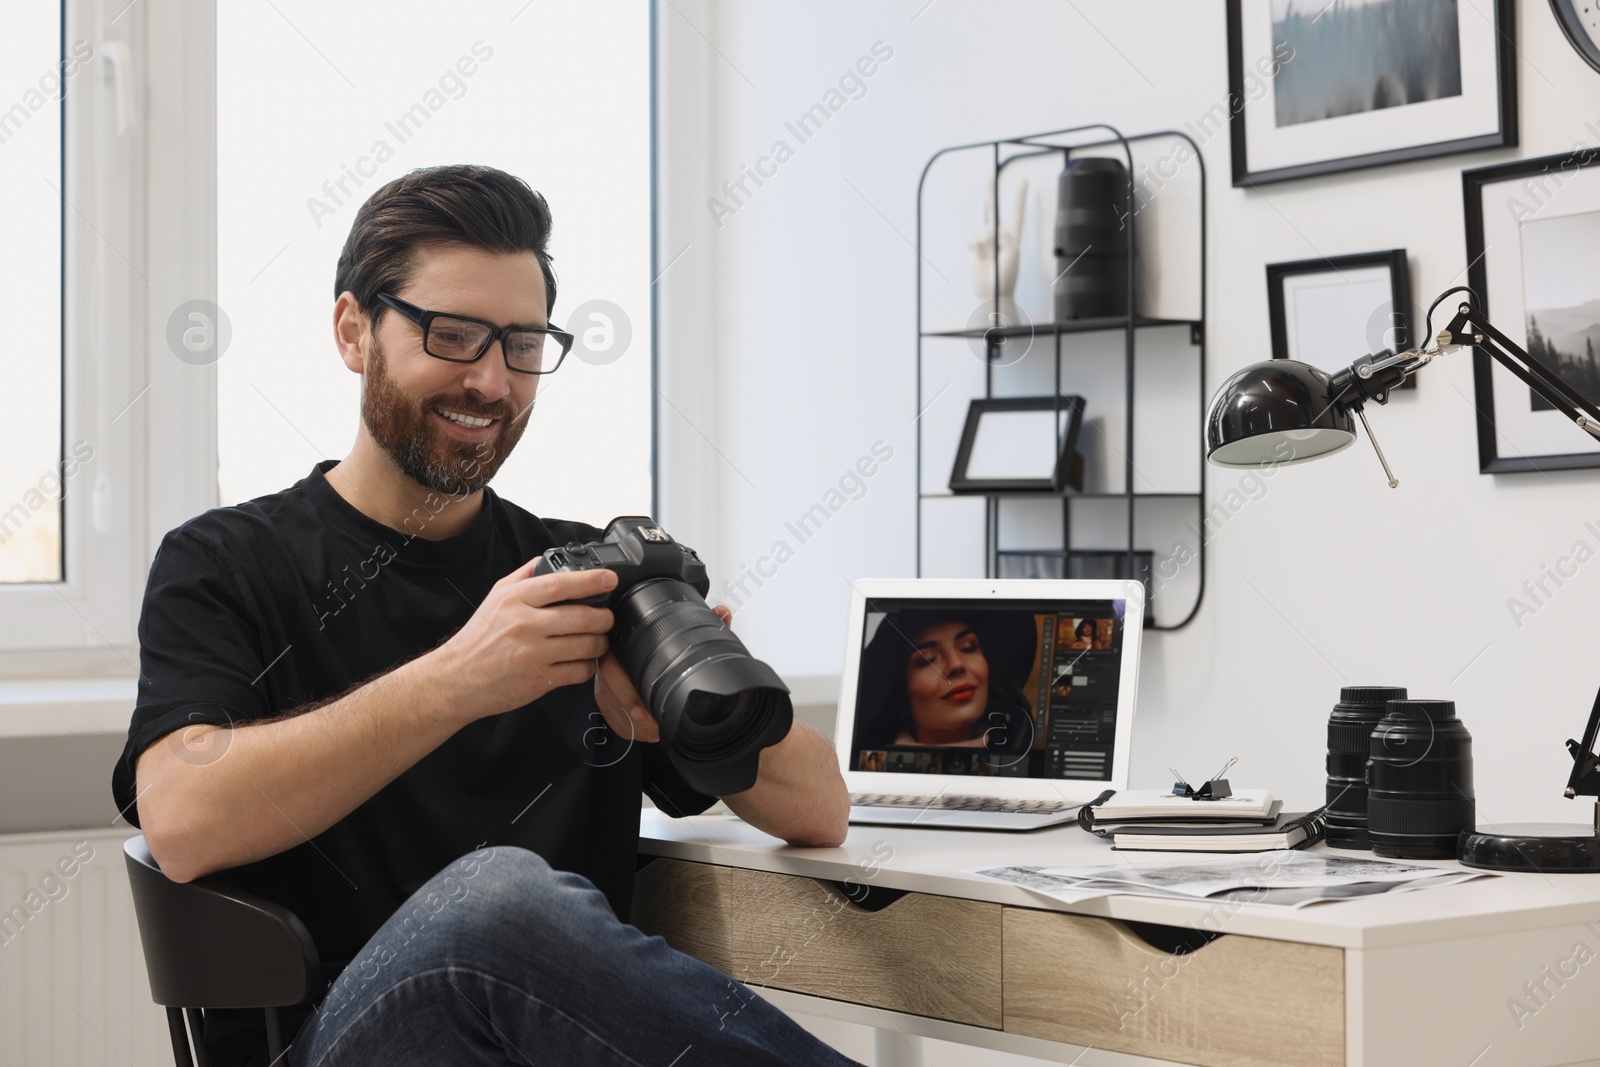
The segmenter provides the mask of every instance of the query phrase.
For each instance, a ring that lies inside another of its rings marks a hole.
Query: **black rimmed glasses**
[[[423,329],[423,351],[436,358],[452,362],[471,363],[482,357],[496,339],[500,339],[507,369],[524,374],[547,374],[556,370],[573,344],[574,334],[551,327],[499,326],[477,319],[422,309],[389,293],[378,293],[378,299]],[[549,366],[543,365],[554,354]]]

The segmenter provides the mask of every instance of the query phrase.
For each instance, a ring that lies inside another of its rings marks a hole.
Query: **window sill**
[[[0,681],[0,739],[52,737],[92,734],[124,734],[128,730],[136,698],[137,682],[135,678],[84,678],[80,679],[25,679]]]

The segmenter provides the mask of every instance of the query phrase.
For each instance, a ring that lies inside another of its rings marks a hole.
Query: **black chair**
[[[264,1012],[269,1063],[278,1064],[284,1048],[278,1009],[308,1004],[323,992],[331,978],[304,923],[292,911],[212,877],[185,883],[173,882],[160,871],[142,834],[125,840],[124,852],[153,1000],[166,1009],[177,1067],[209,1067],[204,1050],[204,1009],[259,1009]]]

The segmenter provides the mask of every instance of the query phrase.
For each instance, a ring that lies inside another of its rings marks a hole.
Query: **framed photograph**
[[[1514,0],[1227,0],[1233,185],[1249,186],[1517,144]]]
[[[1600,149],[1586,149],[1463,172],[1468,284],[1477,296],[1479,309],[1506,337],[1549,365],[1586,398],[1600,401],[1600,253]],[[1579,429],[1484,352],[1473,351],[1480,469],[1484,474],[1600,467],[1600,443]]]
[[[1027,492],[1032,491],[1055,493],[1082,487],[1082,461],[1077,446],[1085,402],[1081,396],[984,398],[971,400],[949,486],[953,493]]]
[[[1362,254],[1270,264],[1266,267],[1273,358],[1298,360],[1334,374],[1362,356],[1385,350],[1401,351],[1411,345],[1411,296],[1406,254],[1403,248]],[[1400,388],[1415,388],[1414,378],[1407,380]]]

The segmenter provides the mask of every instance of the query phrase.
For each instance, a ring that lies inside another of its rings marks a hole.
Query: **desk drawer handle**
[[[1130,935],[1152,948],[1171,955],[1185,955],[1199,950],[1222,935],[1208,930],[1144,922],[1122,920],[1121,924]]]
[[[843,896],[857,911],[876,912],[880,911],[907,895],[908,891],[884,886],[873,886],[857,881],[843,881],[820,879],[814,880]]]

